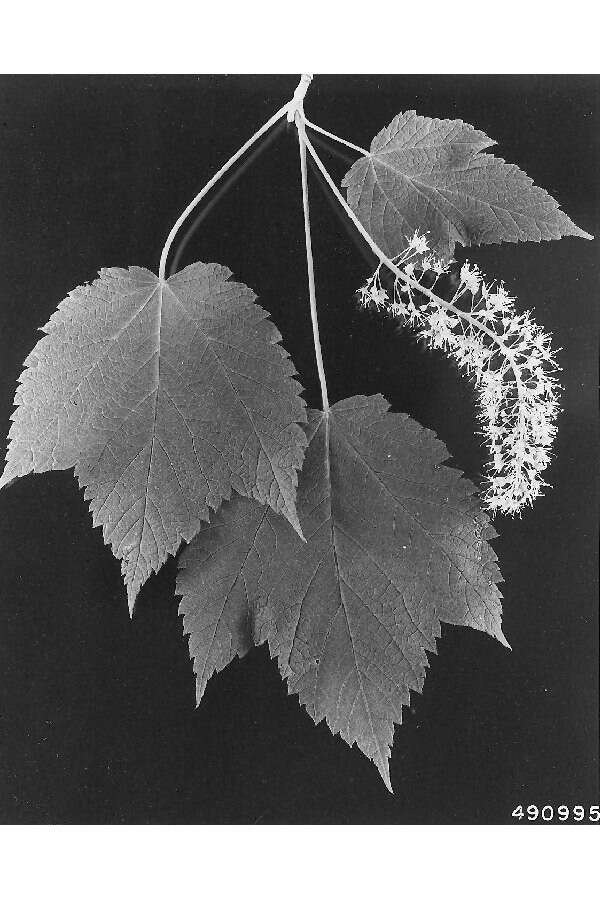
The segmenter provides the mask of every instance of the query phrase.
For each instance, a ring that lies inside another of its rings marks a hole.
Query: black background
[[[489,277],[500,278],[556,337],[565,388],[555,460],[548,475],[554,488],[519,520],[498,520],[495,547],[504,577],[504,628],[513,653],[479,632],[446,626],[426,682],[396,733],[390,770],[396,795],[390,797],[369,760],[313,722],[288,693],[264,646],[211,679],[201,706],[195,711],[193,676],[174,596],[174,559],[143,588],[131,623],[118,566],[92,522],[71,471],[28,476],[0,494],[0,598],[1,696],[0,822],[9,823],[507,823],[516,804],[589,804],[598,802],[598,635],[596,582],[597,435],[595,390],[599,259],[597,244],[569,237],[563,241],[458,250],[456,258],[474,260]],[[293,92],[298,76],[21,76],[0,78],[0,249],[0,421],[5,434],[21,364],[59,301],[76,285],[92,279],[101,266],[157,266],[164,238],[180,212],[209,177]],[[423,115],[466,119],[498,141],[497,154],[519,165],[557,200],[580,227],[599,235],[600,78],[571,76],[328,76],[315,78],[305,103],[308,118],[362,146],[399,111],[414,108]],[[374,267],[373,258],[312,173],[310,180],[315,264],[325,362],[331,399],[382,391],[397,411],[406,411],[439,434],[462,469],[474,480],[483,466],[471,386],[443,356],[426,352],[388,321],[358,310],[352,294]],[[308,309],[297,143],[292,126],[281,123],[260,154],[232,180],[194,232],[181,234],[170,261],[220,261],[255,290],[276,322],[299,373],[309,405],[319,405]],[[356,155],[323,148],[323,156],[338,183]]]

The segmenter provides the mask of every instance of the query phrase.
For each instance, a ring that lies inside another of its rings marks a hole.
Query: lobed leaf
[[[459,120],[434,119],[417,115],[414,110],[397,115],[372,141],[369,155],[356,161],[344,178],[341,186],[347,188],[348,203],[377,244],[391,258],[406,250],[408,241],[415,231],[429,232],[429,246],[440,258],[451,259],[456,242],[463,245],[557,239],[569,235],[592,239],[591,235],[576,226],[559,207],[559,203],[515,165],[481,151],[496,143],[474,127]]]
[[[95,525],[102,525],[104,538],[121,561],[131,609],[142,583],[185,541],[191,540],[209,514],[235,491],[271,506],[300,531],[295,505],[297,475],[306,447],[305,433],[297,423],[307,420],[299,385],[292,377],[295,371],[280,343],[280,335],[247,286],[230,280],[231,270],[216,264],[195,263],[163,282],[145,268],[101,269],[100,278],[69,293],[43,329],[46,333],[27,358],[16,395],[7,461],[0,487],[28,473],[73,467],[89,503]]]
[[[332,407],[328,415],[311,410],[307,430],[309,443],[298,489],[298,512],[306,540],[303,544],[281,518],[238,496],[224,506],[181,556],[177,587],[197,679],[197,695],[200,700],[209,676],[255,644],[267,640],[292,693],[296,693],[316,723],[325,718],[331,730],[359,747],[376,765],[390,791],[389,760],[395,722],[400,724],[402,706],[410,704],[410,690],[422,690],[427,664],[426,651],[434,651],[442,622],[468,626],[489,633],[507,646],[501,627],[501,596],[495,584],[501,578],[488,539],[496,535],[474,496],[475,487],[455,470],[439,464],[449,456],[443,444],[408,416],[388,413],[388,403],[380,396],[348,398]]]

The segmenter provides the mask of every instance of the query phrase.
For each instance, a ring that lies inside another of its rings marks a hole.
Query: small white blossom
[[[435,258],[432,263],[432,269],[436,275],[440,276],[446,272],[450,267],[450,263],[446,263],[440,258]]]
[[[409,242],[409,248],[420,254],[422,253],[426,253],[429,249],[427,240],[425,236],[419,234],[416,230],[413,236]]]
[[[397,317],[403,316],[407,316],[409,311],[407,305],[400,301],[396,300],[390,304],[389,310],[392,316]]]
[[[379,287],[379,289],[373,286],[370,291],[370,300],[377,309],[385,307],[389,298],[387,292]]]
[[[462,267],[460,273],[461,284],[473,294],[478,292],[481,281],[480,273],[476,265],[472,267],[467,263],[465,262]]]

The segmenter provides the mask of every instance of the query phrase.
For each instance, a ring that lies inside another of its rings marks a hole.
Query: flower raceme
[[[440,278],[451,271],[452,261],[447,264],[430,253],[426,237],[415,232],[406,250],[391,260],[404,277],[396,277],[391,291],[385,290],[381,280],[382,263],[357,293],[362,306],[384,311],[414,327],[429,347],[444,350],[475,383],[483,438],[490,453],[482,499],[492,513],[517,514],[541,494],[546,483],[540,476],[550,462],[550,450],[556,431],[555,420],[559,411],[558,394],[560,389],[555,374],[559,369],[550,346],[551,336],[535,323],[528,311],[518,315],[514,300],[502,284],[486,283],[478,268],[465,262],[455,276],[458,285],[449,301],[434,294]]]

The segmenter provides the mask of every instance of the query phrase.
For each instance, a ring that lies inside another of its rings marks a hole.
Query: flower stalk
[[[475,383],[483,439],[490,453],[482,499],[491,512],[516,514],[540,495],[546,483],[540,475],[550,462],[550,450],[556,431],[554,422],[559,411],[555,353],[550,347],[551,336],[535,323],[529,312],[517,315],[514,298],[510,297],[502,284],[486,283],[477,267],[466,263],[461,267],[459,284],[450,303],[437,299],[419,303],[413,291],[413,281],[433,280],[432,288],[451,266],[429,253],[426,237],[415,233],[408,246],[393,262],[411,278],[409,284],[395,278],[391,298],[380,282],[381,263],[358,293],[360,305],[388,312],[413,327],[429,347],[444,350]],[[467,317],[459,303],[468,303]]]

